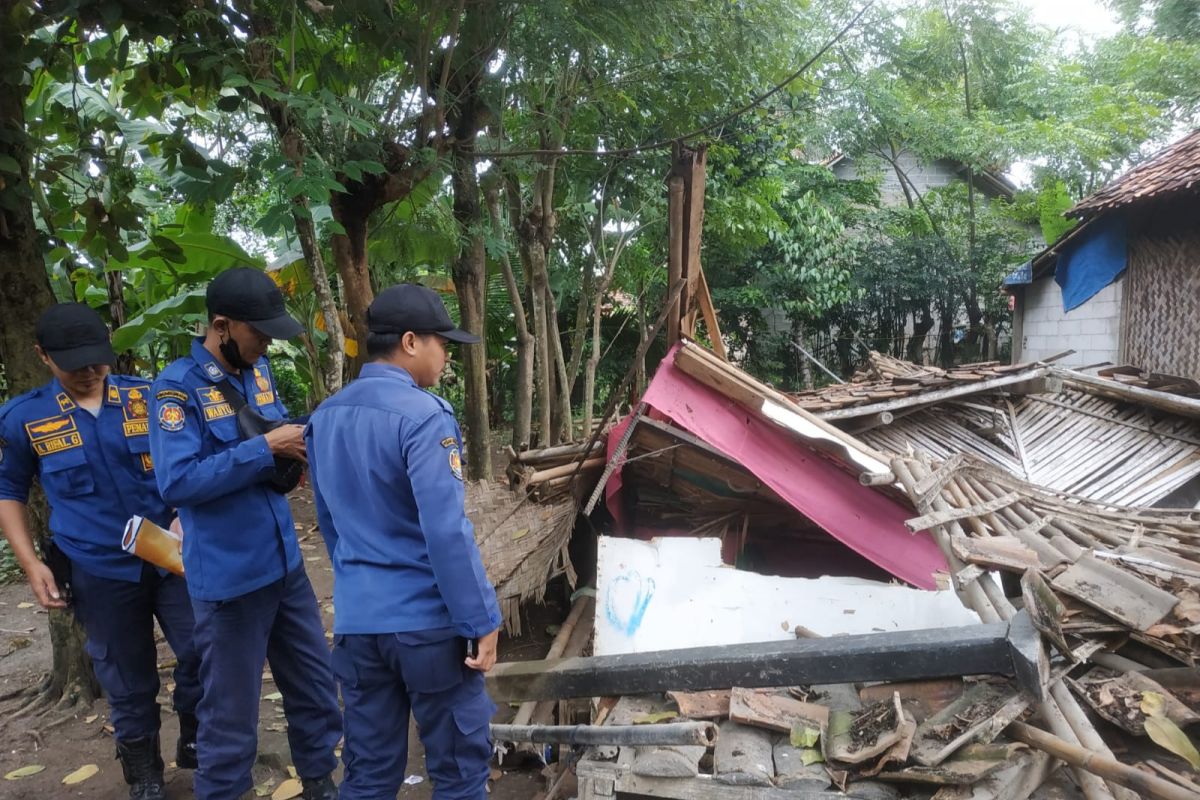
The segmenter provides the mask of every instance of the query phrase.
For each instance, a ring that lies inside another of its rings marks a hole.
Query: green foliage
[[[1076,221],[1065,217],[1063,213],[1074,205],[1074,201],[1067,192],[1065,184],[1060,180],[1044,187],[1037,195],[1037,213],[1043,239],[1047,244],[1054,243],[1065,233],[1075,226]]]

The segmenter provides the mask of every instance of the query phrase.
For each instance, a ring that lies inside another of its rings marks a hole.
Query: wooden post
[[[683,276],[684,246],[684,181],[682,177],[672,174],[668,180],[668,286],[675,286]],[[672,301],[667,319],[667,346],[672,346],[679,341],[681,332],[681,312],[686,286],[678,298]]]

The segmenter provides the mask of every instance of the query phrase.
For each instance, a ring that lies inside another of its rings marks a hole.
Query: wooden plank
[[[714,354],[723,360],[728,361],[727,352],[723,340],[718,320],[704,271],[696,264],[699,275],[697,299],[702,316],[704,320]]]
[[[804,702],[779,693],[736,687],[730,693],[729,718],[742,724],[788,733],[797,725],[810,725],[822,730],[828,722],[829,709],[822,705]]]
[[[678,175],[671,175],[668,180],[668,285],[673,286],[683,278],[684,246],[684,179]],[[668,316],[666,332],[668,348],[679,341],[681,333],[682,297],[685,292],[681,292],[681,297],[671,304]]]
[[[922,405],[930,405],[954,398],[977,394],[1020,383],[1047,374],[1048,368],[1038,367],[1027,373],[1018,373],[917,394],[908,397],[817,414],[821,419],[828,420],[847,419]]]
[[[1181,397],[1152,390],[1122,385],[1105,379],[1070,370],[1052,369],[1060,374],[1066,385],[1073,385],[1091,393],[1128,402],[1134,402],[1193,418],[1200,418],[1200,400]]]

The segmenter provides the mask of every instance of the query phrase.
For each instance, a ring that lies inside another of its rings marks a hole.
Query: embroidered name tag
[[[217,387],[209,387],[195,390],[205,419],[209,421],[235,415],[234,411]]]
[[[83,446],[82,437],[76,427],[74,419],[68,415],[61,417],[53,417],[26,423],[26,433],[36,453],[43,457],[57,452]]]

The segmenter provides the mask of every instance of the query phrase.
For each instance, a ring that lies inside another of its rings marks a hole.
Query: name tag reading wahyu
[[[220,390],[215,387],[209,387],[201,389],[197,389],[196,394],[206,421],[210,421],[235,415],[232,407],[225,399]]]

